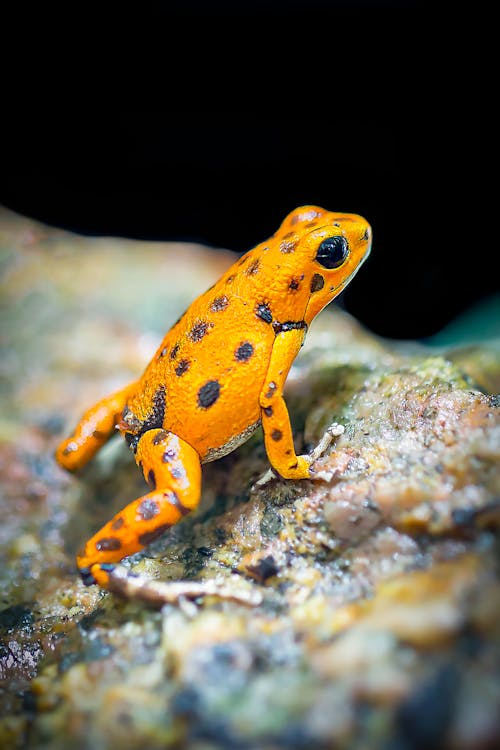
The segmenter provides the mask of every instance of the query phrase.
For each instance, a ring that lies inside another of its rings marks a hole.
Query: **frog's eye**
[[[319,246],[316,256],[316,260],[325,268],[332,269],[340,267],[349,255],[349,246],[347,241],[343,236],[337,235],[323,240]]]

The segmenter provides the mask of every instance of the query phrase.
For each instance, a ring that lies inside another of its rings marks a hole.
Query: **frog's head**
[[[280,234],[291,239],[295,234],[296,240],[294,246],[294,262],[300,265],[305,274],[307,297],[304,318],[308,325],[319,312],[344,289],[370,253],[372,232],[369,224],[361,215],[329,212],[316,206],[304,206],[297,209],[287,216],[280,229]]]

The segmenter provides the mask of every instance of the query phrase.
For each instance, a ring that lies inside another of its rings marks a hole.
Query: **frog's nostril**
[[[364,241],[365,241],[369,240],[371,235],[370,229],[371,228],[367,227],[366,228],[363,235],[361,239]]]

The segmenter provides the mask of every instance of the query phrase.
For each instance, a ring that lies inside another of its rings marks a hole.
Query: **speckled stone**
[[[73,559],[80,544],[123,505],[144,492],[145,485],[125,445],[113,441],[79,476],[69,476],[55,464],[52,451],[86,406],[139,374],[167,328],[197,294],[209,286],[231,262],[230,254],[196,246],[78,237],[5,212],[0,215],[0,296],[3,304],[0,400],[0,511],[0,747],[29,749],[160,748],[271,750],[278,748],[489,748],[500,743],[500,586],[497,563],[500,510],[500,406],[491,388],[500,381],[500,347],[497,340],[450,349],[380,340],[332,305],[313,323],[306,343],[289,376],[286,394],[299,451],[311,448],[332,421],[346,428],[318,463],[331,479],[315,482],[273,482],[252,492],[253,481],[268,467],[260,431],[234,453],[205,467],[201,508],[128,563],[135,573],[165,580],[217,580],[261,592],[262,604],[252,608],[210,597],[189,606],[166,606],[159,611],[80,584]]]

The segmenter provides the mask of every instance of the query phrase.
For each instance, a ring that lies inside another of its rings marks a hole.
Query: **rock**
[[[56,466],[52,453],[58,441],[91,402],[139,374],[166,329],[195,295],[210,285],[231,261],[230,254],[197,246],[77,237],[4,211],[0,223],[2,274],[0,291],[4,306],[0,440],[1,513],[0,746],[8,748],[166,748],[307,748],[418,747],[489,748],[500,742],[500,586],[497,565],[500,506],[500,407],[491,387],[500,381],[500,346],[492,340],[450,349],[380,340],[332,305],[315,321],[288,379],[286,399],[293,419],[297,449],[312,449],[332,421],[346,428],[317,464],[329,481],[271,482],[253,491],[252,485],[268,466],[260,433],[231,455],[204,467],[203,499],[199,511],[127,563],[133,571],[160,581],[215,581],[260,595],[261,604],[252,607],[211,597],[158,610],[80,584],[73,561],[78,546],[124,504],[145,490],[125,444],[111,442],[79,476],[71,477]]]

